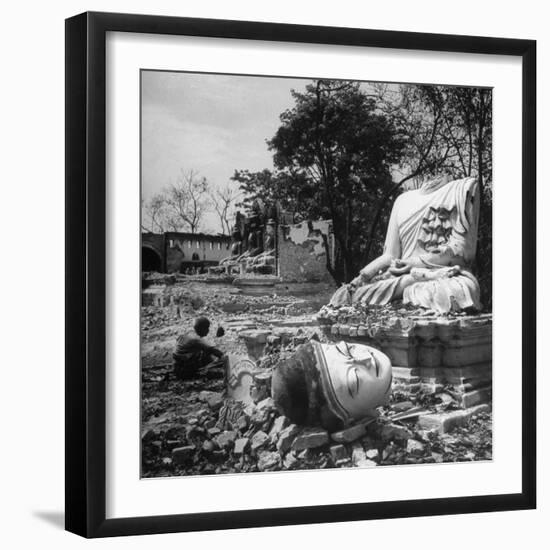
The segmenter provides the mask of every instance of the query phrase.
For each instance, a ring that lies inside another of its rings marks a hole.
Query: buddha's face
[[[334,395],[342,407],[352,419],[361,419],[370,414],[372,409],[386,403],[391,391],[392,373],[390,360],[385,354],[369,346],[358,344],[350,344],[342,341],[336,344],[326,344],[322,345],[331,384],[334,391]]]

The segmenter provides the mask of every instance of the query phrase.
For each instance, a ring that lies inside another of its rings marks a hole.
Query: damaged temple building
[[[336,287],[329,267],[333,264],[336,250],[331,220],[310,220],[295,222],[292,216],[273,207],[268,208],[255,205],[246,216],[237,211],[231,236],[176,232],[154,233],[142,233],[142,272],[197,274],[207,273],[212,282],[222,279],[231,281],[237,286],[259,291],[280,290],[283,283],[287,290],[293,286],[301,290],[309,288],[312,293],[316,290],[315,285]]]
[[[227,256],[231,242],[230,237],[223,235],[213,235],[201,233],[175,232],[154,233],[146,232],[142,234],[141,254],[142,272],[185,273],[190,271],[197,272],[205,269],[210,266],[216,265]]]

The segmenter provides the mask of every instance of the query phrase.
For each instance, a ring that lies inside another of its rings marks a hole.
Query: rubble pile
[[[258,403],[245,405],[223,397],[221,380],[208,381],[209,390],[200,389],[205,382],[166,382],[165,373],[146,376],[146,393],[156,386],[156,399],[145,399],[142,441],[142,476],[148,477],[351,467],[373,467],[389,465],[484,460],[491,460],[491,429],[490,414],[482,412],[470,420],[468,426],[458,427],[449,433],[443,434],[422,426],[414,412],[418,408],[413,402],[395,402],[383,410],[378,418],[359,423],[340,432],[330,433],[321,428],[300,427],[291,423],[275,409],[272,399],[264,396]],[[432,410],[447,410],[453,407],[452,401],[446,398],[432,405]],[[179,395],[172,407],[167,409],[168,394]],[[392,420],[410,410],[414,411],[411,418]]]
[[[174,274],[161,273],[152,271],[154,272],[142,272],[142,288],[146,288],[152,285],[171,285],[175,283],[178,277]]]
[[[322,429],[301,427],[292,424],[276,410],[269,395],[269,378],[271,371],[280,359],[292,354],[296,347],[313,336],[323,341],[328,340],[299,298],[291,296],[244,296],[227,286],[190,282],[165,287],[166,296],[173,296],[164,302],[142,307],[142,476],[149,477],[350,467],[375,467],[399,464],[417,464],[491,459],[491,407],[480,405],[466,414],[460,407],[460,400],[451,385],[440,387],[436,393],[420,391],[413,396],[395,390],[389,406],[379,410],[380,416],[371,422],[359,423],[341,432],[329,433]],[[227,398],[225,380],[215,377],[186,381],[176,380],[172,372],[171,357],[176,337],[191,326],[197,315],[208,315],[213,321],[211,341],[226,352],[250,356],[255,348],[257,368],[267,381],[254,380],[259,390],[253,394],[254,403],[246,406]],[[318,320],[322,323],[348,323],[354,315],[368,315],[369,326],[386,326],[404,322],[416,313],[406,308],[379,307],[357,312],[355,308],[341,308],[334,318],[328,318],[330,308],[324,308]],[[438,415],[444,416],[445,428],[432,420]],[[214,339],[217,326],[224,327],[224,335]]]
[[[397,306],[391,303],[386,305],[372,305],[359,303],[353,305],[336,307],[329,305],[324,305],[317,314],[317,321],[323,325],[343,324],[352,325],[364,325],[372,329],[383,328],[389,329],[406,324],[412,319],[428,319],[435,318],[458,319],[465,317],[469,314],[463,311],[457,312],[452,311],[444,314],[438,313],[429,309],[425,309],[402,303]]]
[[[277,315],[282,316],[305,312],[311,309],[305,301],[292,296],[272,294],[268,295],[242,295],[239,290],[226,285],[204,285],[200,283],[176,284],[150,285],[143,294],[142,303],[142,316],[145,320],[141,327],[146,330],[157,327],[162,324],[180,321],[196,314],[207,315],[241,315],[260,312],[264,315]]]
[[[239,290],[227,285],[208,285],[192,282],[176,284],[158,287],[152,286],[145,290],[143,296],[156,295],[155,299],[144,300],[141,310],[142,364],[144,368],[169,362],[177,336],[192,327],[193,319],[200,315],[209,317],[213,323],[211,338],[212,343],[224,349],[227,353],[246,354],[247,350],[239,334],[246,330],[270,330],[282,335],[294,332],[303,339],[312,335],[318,326],[313,318],[314,308],[307,300],[289,295],[242,295]],[[214,338],[217,326],[223,326],[225,333],[224,337]]]

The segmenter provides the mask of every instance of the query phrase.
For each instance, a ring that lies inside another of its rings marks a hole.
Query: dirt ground
[[[468,424],[444,434],[419,429],[414,414],[410,419],[392,420],[395,414],[418,409],[428,412],[452,411],[458,407],[451,394],[443,392],[435,396],[410,397],[394,395],[389,406],[380,410],[380,418],[367,426],[359,438],[335,442],[327,434],[290,425],[275,409],[267,394],[256,405],[244,408],[225,399],[223,373],[215,371],[199,380],[177,381],[172,373],[171,355],[178,335],[189,330],[197,315],[205,315],[212,320],[210,342],[227,353],[246,354],[247,350],[238,333],[245,329],[283,329],[292,336],[284,346],[265,350],[270,353],[261,360],[261,365],[269,370],[280,354],[290,354],[295,346],[316,334],[323,341],[323,333],[312,321],[320,306],[328,300],[328,295],[293,296],[283,295],[246,296],[230,285],[212,284],[180,278],[174,285],[158,286],[158,293],[164,297],[163,305],[143,305],[141,318],[142,338],[142,476],[151,477],[358,466],[373,467],[389,465],[484,460],[492,459],[492,417],[490,411],[482,412],[470,420]],[[218,338],[214,336],[218,327],[223,327],[225,334]]]

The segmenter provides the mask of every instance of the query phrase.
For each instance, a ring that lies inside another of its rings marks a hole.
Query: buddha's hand
[[[449,268],[448,267],[447,274],[446,272],[447,277],[453,277],[459,275],[461,272],[461,268],[459,265],[455,265]]]
[[[410,260],[401,260],[397,259],[399,260],[394,260],[393,264],[388,270],[391,274],[395,276],[399,276],[404,274],[409,273],[414,266],[414,262]]]
[[[354,290],[367,282],[364,276],[360,274],[359,276],[358,276],[348,283],[348,288],[350,288],[350,290]]]

